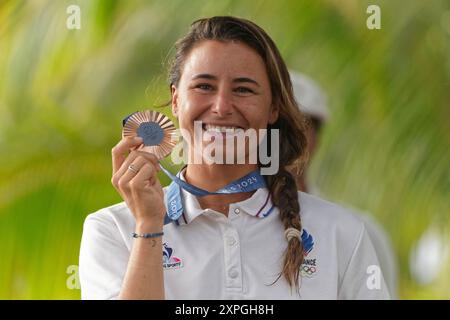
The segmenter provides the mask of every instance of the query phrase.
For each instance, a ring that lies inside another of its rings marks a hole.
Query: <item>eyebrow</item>
[[[232,79],[234,83],[243,83],[247,82],[248,83],[252,83],[258,86],[260,86],[260,84],[256,81],[250,78],[246,77],[239,77],[239,78]],[[192,80],[201,79],[217,80],[217,77],[211,74],[198,74],[194,76],[193,75]]]

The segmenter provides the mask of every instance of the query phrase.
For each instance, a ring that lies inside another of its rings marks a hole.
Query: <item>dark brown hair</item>
[[[265,64],[271,88],[273,107],[278,108],[279,116],[276,122],[268,127],[268,129],[278,129],[280,138],[279,155],[280,169],[275,175],[265,176],[271,196],[272,202],[278,207],[281,219],[285,229],[292,227],[301,231],[300,207],[295,179],[286,168],[296,162],[299,169],[303,170],[307,158],[305,121],[294,98],[292,86],[288,70],[275,44],[262,28],[250,21],[244,19],[228,16],[216,16],[216,17],[201,19],[193,22],[188,33],[175,44],[175,55],[170,65],[169,78],[169,85],[178,86],[185,61],[193,47],[201,41],[207,40],[228,41],[238,41],[254,49],[262,58]],[[299,288],[300,269],[303,261],[303,247],[301,241],[292,237],[284,254],[284,263],[281,271],[274,283],[283,275],[291,287]]]

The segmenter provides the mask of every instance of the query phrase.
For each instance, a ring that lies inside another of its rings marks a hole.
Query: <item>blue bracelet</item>
[[[154,238],[163,236],[164,233],[162,232],[154,233],[150,233],[138,234],[133,232],[132,234],[133,238]]]

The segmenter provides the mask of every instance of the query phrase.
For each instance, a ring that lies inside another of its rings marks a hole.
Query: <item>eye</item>
[[[238,93],[245,94],[249,93],[253,93],[255,92],[251,89],[246,87],[237,87],[234,91]]]
[[[213,88],[210,84],[204,83],[202,83],[197,85],[194,87],[204,91],[209,91],[213,89]]]

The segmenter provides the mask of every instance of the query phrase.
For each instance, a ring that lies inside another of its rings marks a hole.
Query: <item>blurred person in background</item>
[[[290,70],[290,74],[295,98],[301,110],[307,118],[309,123],[307,134],[309,159],[311,160],[319,145],[320,134],[324,125],[329,121],[330,113],[327,104],[327,97],[322,88],[316,82],[306,75]],[[398,295],[397,282],[397,262],[388,236],[381,226],[375,221],[371,214],[362,212],[353,208],[347,208],[363,222],[371,239],[380,263],[380,267],[389,290],[392,299],[397,299]],[[301,173],[296,166],[292,167],[291,172],[294,176],[299,190],[308,193],[324,198],[311,179],[308,175],[309,162]]]

